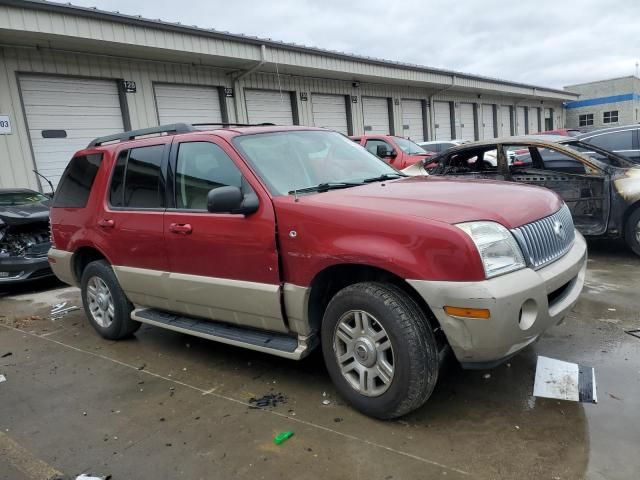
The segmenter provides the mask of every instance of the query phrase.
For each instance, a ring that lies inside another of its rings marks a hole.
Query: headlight
[[[521,250],[515,239],[508,229],[496,222],[484,221],[478,221],[458,224],[456,226],[468,234],[475,244],[483,262],[486,278],[490,278],[516,270],[523,268],[526,266]]]

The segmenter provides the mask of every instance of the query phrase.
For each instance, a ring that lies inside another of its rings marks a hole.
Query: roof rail
[[[169,134],[181,134],[195,131],[195,128],[191,125],[183,123],[175,123],[154,127],[128,131],[116,134],[96,138],[89,143],[88,148],[102,145],[102,144],[115,141],[122,141],[133,140],[137,137],[149,135],[166,133]]]
[[[268,126],[275,126],[276,124],[267,122],[263,123],[252,124],[244,123],[222,122],[206,122],[204,123],[196,123],[190,124],[194,127],[205,126],[215,126],[232,127],[239,126],[243,127]]]

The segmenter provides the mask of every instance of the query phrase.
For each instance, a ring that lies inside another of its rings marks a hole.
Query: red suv
[[[399,170],[406,168],[427,158],[433,157],[437,153],[428,151],[423,148],[412,141],[404,138],[391,135],[365,135],[360,137],[355,136],[350,138],[363,146],[370,152]]]
[[[394,418],[421,406],[430,395],[438,378],[440,355],[448,345],[465,368],[479,368],[497,364],[536,340],[545,330],[558,323],[574,305],[583,286],[587,249],[560,197],[546,189],[502,183],[423,177],[407,178],[342,135],[328,130],[300,127],[250,126],[198,131],[191,125],[178,124],[99,138],[71,159],[54,197],[51,215],[53,246],[49,253],[50,266],[61,280],[79,286],[88,320],[101,336],[112,340],[132,335],[142,323],[298,360],[320,343],[330,376],[341,394],[360,411],[379,418]]]

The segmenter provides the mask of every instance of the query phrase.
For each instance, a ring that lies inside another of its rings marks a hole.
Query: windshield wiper
[[[290,195],[299,193],[318,192],[324,192],[335,189],[347,188],[362,185],[362,182],[325,182],[317,185],[298,189],[292,190],[287,193]]]
[[[369,183],[394,179],[401,177],[407,177],[408,175],[401,173],[397,172],[399,173],[394,173],[390,174],[386,173],[379,176],[375,177],[368,178],[363,180],[363,183]]]

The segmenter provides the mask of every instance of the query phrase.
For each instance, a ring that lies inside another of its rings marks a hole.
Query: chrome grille
[[[550,216],[512,230],[512,231],[522,250],[528,265],[534,269],[538,269],[560,258],[570,250],[575,238],[574,224],[569,209],[565,204],[559,211]]]

